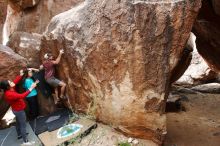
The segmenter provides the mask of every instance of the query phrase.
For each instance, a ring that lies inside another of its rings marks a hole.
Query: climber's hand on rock
[[[64,52],[64,50],[62,48],[60,51],[60,54],[63,54]]]
[[[22,70],[20,70],[20,76],[23,76],[24,75],[24,71]]]
[[[33,71],[32,68],[28,68],[27,71]]]
[[[28,68],[28,71],[32,71],[39,72],[39,69],[33,68]]]
[[[40,65],[39,70],[43,70],[44,66],[43,68],[43,65]]]

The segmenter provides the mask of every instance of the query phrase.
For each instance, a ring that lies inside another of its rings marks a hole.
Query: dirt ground
[[[181,101],[182,105],[185,107],[186,111],[183,111],[174,113],[167,113],[167,134],[164,146],[220,146],[220,94],[204,94],[200,93],[198,94],[184,94],[185,97],[187,97],[188,101]],[[98,128],[86,137],[79,143],[75,143],[74,146],[116,146],[118,142],[125,142],[129,139],[116,132],[108,126],[103,125],[99,125]],[[156,146],[155,144],[149,141],[139,140],[139,146]]]
[[[220,146],[220,94],[184,94],[187,98],[188,96],[189,101],[185,101],[181,103],[186,107],[186,112],[182,111],[177,113],[168,113],[167,116],[167,134],[164,146]]]
[[[87,136],[82,139],[83,140],[79,142],[75,142],[72,146],[118,146],[119,143],[124,143],[128,142],[128,137],[126,137],[116,131],[110,127],[102,124],[98,124],[98,127]],[[131,146],[157,146],[156,144],[151,141],[145,140],[136,139],[138,140],[138,144],[135,144],[137,145],[131,143]],[[125,145],[123,146],[127,146],[129,145]]]

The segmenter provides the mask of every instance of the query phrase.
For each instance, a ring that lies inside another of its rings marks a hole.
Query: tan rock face
[[[189,66],[191,62],[192,58],[192,52],[195,45],[195,35],[192,33],[190,33],[190,35],[188,39],[187,43],[180,57],[176,66],[172,69],[171,73],[171,77],[170,82],[172,83],[176,81],[182,76]]]
[[[7,42],[7,46],[8,46],[14,50],[14,51],[28,60],[28,64],[32,66],[32,67],[39,68],[40,64],[39,53],[40,51],[41,35],[37,34],[32,34],[24,32],[16,32],[11,35],[8,44]]]
[[[66,12],[54,17],[50,23],[42,41],[41,57],[45,52],[50,51],[56,56],[60,48],[64,48],[65,53],[60,64],[57,69],[58,76],[68,84],[67,89],[67,94],[73,107],[79,111],[83,111],[93,115],[100,121],[112,125],[124,133],[135,137],[139,137],[152,140],[160,144],[163,139],[166,132],[166,118],[164,113],[165,103],[167,97],[171,70],[175,67],[182,52],[190,33],[195,18],[201,4],[200,0],[190,1],[192,0],[151,1],[112,0],[104,1],[96,0],[90,1],[88,0],[78,6]]]
[[[20,56],[14,52],[8,47],[4,46],[0,44],[0,81],[3,80],[13,80],[18,74],[19,76],[19,72],[22,68],[26,67],[26,59]],[[2,97],[1,99],[0,97],[0,117],[1,119],[6,112],[9,107],[7,103],[6,104]]]
[[[3,28],[4,23],[6,18],[7,8],[7,4],[5,0],[0,0],[0,43],[2,43]]]
[[[46,28],[52,17],[56,15],[69,9],[77,4],[81,1],[84,1],[82,0],[55,0],[57,1],[51,0],[10,0],[10,4],[8,10],[7,9],[8,13],[6,24],[7,30],[7,34],[8,38],[13,32],[19,31],[39,33],[40,34],[44,32]],[[33,2],[35,2],[34,6]],[[29,7],[26,9],[24,8]],[[6,40],[7,42],[7,37]]]
[[[39,2],[41,0],[9,0],[9,4],[15,9],[18,10],[22,10],[28,8],[30,8],[36,6]]]
[[[208,64],[209,66],[213,71],[218,72],[220,71],[220,65],[219,61],[220,51],[220,16],[215,14],[213,10],[213,8],[209,0],[204,0],[203,3],[201,10],[195,23],[193,28],[193,32],[194,32],[197,38],[196,44],[197,42],[197,47],[198,51]]]
[[[207,81],[213,80],[217,78],[217,73],[213,72],[206,62],[198,52],[197,50],[196,41],[196,37],[192,32],[187,42],[186,47],[183,52],[182,56],[177,65],[174,69],[171,74],[171,82],[177,81],[175,83],[175,84],[188,85],[194,85],[209,82]]]
[[[216,8],[217,10],[219,1],[217,1],[213,0],[211,5],[211,2],[207,0],[203,0],[203,5],[201,9],[197,19],[195,23],[193,31],[198,39],[196,41],[197,47],[193,48],[195,49],[193,53],[193,59],[189,67],[184,74],[176,83],[181,84],[193,85],[198,84],[204,83],[211,80],[215,80],[217,77],[217,73],[215,73],[220,71],[220,66],[219,62],[220,48],[219,50],[220,45],[219,41],[220,37],[220,16],[215,14],[217,14]],[[186,65],[187,60],[181,60],[179,64],[183,64],[178,67],[177,65],[177,68],[173,74],[172,78],[176,78],[176,72],[179,73],[183,71],[183,65]],[[197,51],[198,48],[198,53]]]
[[[7,79],[13,80],[19,73],[19,72],[22,68],[26,67],[27,60],[14,52],[12,49],[6,46],[4,46],[0,44],[0,80]]]

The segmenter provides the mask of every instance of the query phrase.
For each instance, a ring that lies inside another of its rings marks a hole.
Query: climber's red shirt
[[[24,101],[24,98],[31,92],[28,90],[25,92],[21,94],[16,92],[14,88],[12,89],[8,89],[10,90],[5,91],[5,95],[4,97],[6,101],[7,102],[8,102],[12,109],[12,110],[16,111],[20,111],[25,109],[26,105]],[[13,82],[15,83],[15,86],[22,78],[22,76],[17,76]]]

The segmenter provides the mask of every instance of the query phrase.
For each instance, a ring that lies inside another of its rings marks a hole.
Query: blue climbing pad
[[[17,139],[17,135],[15,126],[13,126],[11,127],[6,129],[0,130],[0,146],[18,146],[22,145],[23,141],[22,139]],[[35,134],[29,124],[27,122],[27,132],[29,133],[28,136],[29,141],[35,141],[35,142],[34,146],[42,146],[42,143],[41,142]]]

